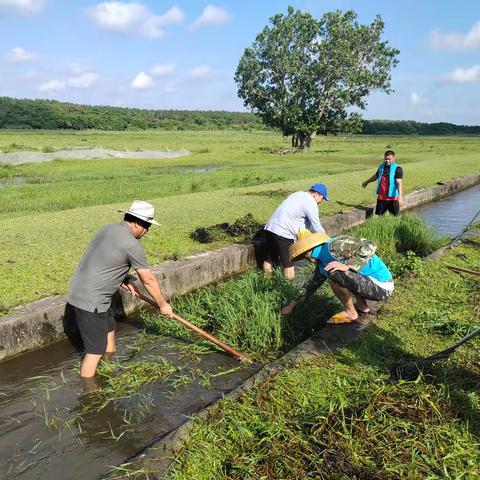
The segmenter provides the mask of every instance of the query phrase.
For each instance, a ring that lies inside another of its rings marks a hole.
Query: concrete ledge
[[[228,247],[194,256],[178,261],[170,261],[157,265],[153,269],[167,297],[184,294],[242,272],[256,265],[255,253],[253,245],[241,244]],[[14,309],[11,314],[0,319],[0,360],[49,344],[64,337],[62,324],[65,305],[65,296],[55,296],[46,298]],[[436,200],[480,183],[480,173],[473,175],[451,180],[440,185],[410,193],[405,198],[405,210]],[[373,212],[373,206],[368,206],[322,219],[322,223],[330,234],[335,235],[363,223]],[[117,317],[124,317],[133,313],[142,304],[123,292],[113,301]]]

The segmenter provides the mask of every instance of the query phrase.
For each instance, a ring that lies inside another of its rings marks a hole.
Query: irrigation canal
[[[137,348],[140,329],[139,325],[121,323],[118,332],[118,351],[127,356],[129,362],[149,361],[161,357],[182,368],[167,380],[146,385],[139,394],[114,400],[101,411],[82,412],[82,408],[89,400],[88,385],[83,384],[78,377],[78,356],[68,341],[61,341],[44,348],[24,354],[0,364],[0,479],[95,479],[104,476],[111,466],[119,465],[142,450],[154,440],[158,440],[184,422],[187,417],[199,411],[239,385],[259,369],[260,365],[240,366],[238,362],[221,353],[195,354],[189,353],[188,344],[175,340],[158,337],[144,341],[141,349]],[[436,227],[442,234],[457,235],[475,214],[480,204],[480,187],[476,186],[417,209],[416,213]]]

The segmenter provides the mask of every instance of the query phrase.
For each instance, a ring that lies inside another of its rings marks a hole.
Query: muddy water
[[[140,352],[132,353],[121,361],[154,361],[160,356],[177,366],[182,365],[182,371],[172,375],[169,381],[147,384],[138,395],[116,399],[100,412],[86,414],[76,422],[72,421],[82,404],[88,404],[91,395],[78,377],[78,357],[68,342],[63,341],[0,364],[0,479],[88,479],[101,478],[112,466],[120,464],[185,421],[187,417],[220,398],[258,370],[259,366],[242,366],[235,360],[221,353],[211,353],[204,355],[190,355],[185,349],[187,343],[159,337],[148,337]],[[120,324],[117,350],[125,355],[138,339],[138,329],[128,324]],[[179,385],[174,383],[180,374],[184,381]]]
[[[443,235],[455,236],[460,233],[471,220],[480,208],[480,186],[477,185],[468,189],[432,203],[422,206],[412,211],[423,218],[432,225]]]

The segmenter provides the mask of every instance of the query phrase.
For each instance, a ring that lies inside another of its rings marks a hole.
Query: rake
[[[196,326],[185,319],[175,314],[174,313],[172,318],[186,327],[195,332],[228,353],[233,357],[238,360],[242,362],[248,360],[246,356],[236,350],[205,331]],[[159,308],[156,302],[152,299],[138,292],[136,296],[152,306],[158,309]]]

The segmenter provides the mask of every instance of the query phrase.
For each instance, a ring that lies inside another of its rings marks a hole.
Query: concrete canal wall
[[[256,264],[254,246],[247,244],[239,244],[204,253],[177,261],[170,261],[157,265],[153,269],[167,297],[184,294],[233,275],[241,273]],[[0,319],[0,360],[16,355],[20,353],[47,345],[64,337],[62,322],[65,308],[65,296],[53,296],[16,308],[10,314]],[[442,198],[480,183],[480,173],[473,175],[451,180],[445,183],[411,193],[405,197],[405,210]],[[373,208],[369,206],[356,209],[330,217],[321,220],[328,233],[334,235],[363,223],[373,212]],[[131,314],[141,306],[141,302],[122,292],[113,302],[117,317],[124,317]]]

